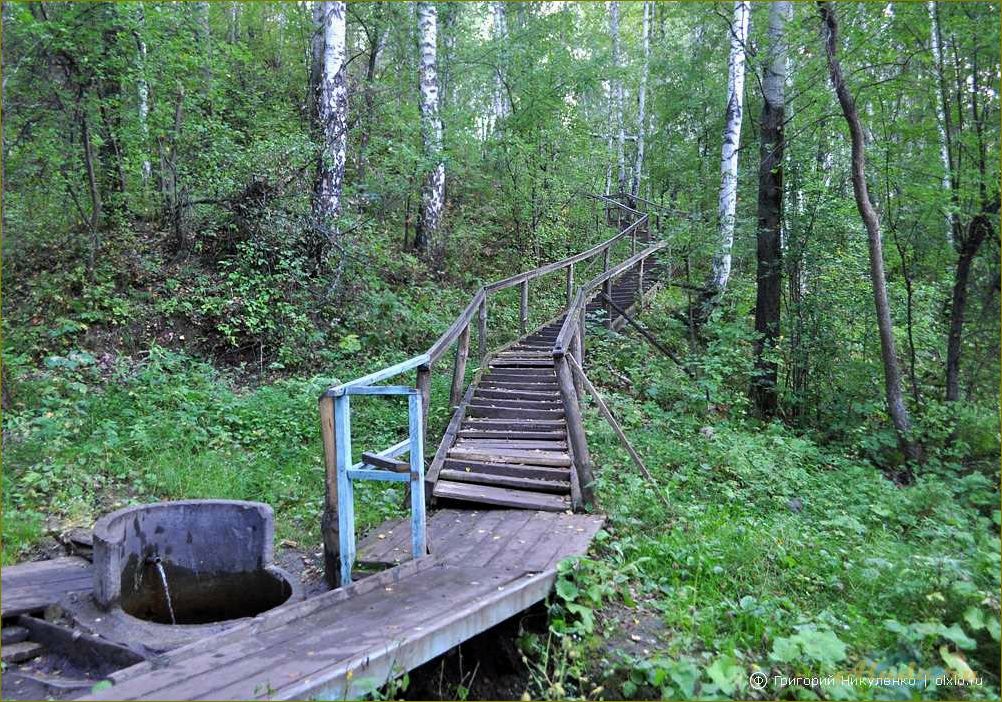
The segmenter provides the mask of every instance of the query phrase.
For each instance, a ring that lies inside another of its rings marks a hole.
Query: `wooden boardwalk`
[[[601,516],[545,513],[511,510],[472,511],[441,510],[429,521],[432,555],[403,564],[301,603],[279,607],[236,628],[110,675],[113,686],[82,699],[350,699],[375,690],[394,677],[421,664],[544,599],[552,588],[559,560],[584,552],[604,520]],[[407,559],[408,523],[392,521],[375,530],[360,548],[370,558],[395,561],[397,544],[404,544],[399,560]]]
[[[424,354],[351,383],[372,394],[409,393],[414,417],[426,408],[431,366],[456,341],[451,404],[457,408],[427,472],[426,483],[438,509],[426,521],[428,556],[412,558],[423,551],[422,521],[392,519],[370,532],[357,546],[357,564],[379,572],[303,602],[280,606],[223,632],[109,675],[112,685],[82,699],[344,699],[375,692],[387,682],[546,598],[555,581],[557,564],[566,557],[584,554],[605,518],[575,513],[588,504],[590,461],[568,357],[581,374],[586,326],[622,327],[629,313],[658,285],[669,264],[657,256],[666,242],[653,243],[638,254],[637,244],[650,243],[648,215],[600,195],[606,207],[619,208],[615,221],[620,233],[590,250],[481,288],[447,332]],[[90,567],[84,559],[62,559],[31,571],[6,568],[3,574],[3,613],[38,612],[70,591],[90,588]],[[408,464],[393,460],[408,444],[407,440],[379,454],[363,453],[364,471],[352,466],[346,404],[336,440],[333,395],[321,397],[329,502],[338,469],[368,479],[386,479],[373,468],[406,469]],[[492,355],[485,351],[488,294],[520,284],[523,337]],[[566,270],[568,303],[565,313],[527,334],[529,280]],[[471,319],[479,311],[478,337],[485,366],[463,392]],[[604,255],[604,272],[574,291],[574,266]],[[374,385],[408,369],[417,369],[417,389]],[[610,268],[611,246],[632,236],[630,259]],[[412,487],[425,485],[411,466]]]

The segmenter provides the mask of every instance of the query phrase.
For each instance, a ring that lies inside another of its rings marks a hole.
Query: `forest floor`
[[[504,646],[504,658],[480,665],[475,644],[409,676],[415,688],[385,691],[392,696],[473,698],[540,697],[886,698],[890,697],[999,698],[999,513],[997,416],[985,412],[954,437],[964,457],[932,460],[914,485],[902,488],[883,478],[864,429],[836,440],[782,422],[763,423],[751,416],[742,386],[727,380],[742,373],[750,354],[740,321],[710,325],[706,348],[688,358],[701,379],[695,382],[629,332],[589,340],[587,369],[658,482],[646,484],[593,406],[585,412],[600,505],[609,518],[591,557],[563,565],[547,615],[521,617],[494,636]],[[328,375],[271,377],[201,361],[177,347],[116,354],[113,349],[75,346],[36,361],[7,347],[3,431],[3,565],[54,552],[58,534],[91,524],[102,513],[133,502],[206,497],[261,500],[276,509],[278,549],[291,569],[316,579],[320,569],[318,519],[324,499],[316,398],[335,379]],[[359,403],[353,418],[359,448],[391,445],[407,411],[390,403]],[[401,513],[401,489],[366,482],[357,488],[357,520],[362,529]],[[387,357],[385,345],[375,355],[355,336],[339,348],[339,379],[370,370]],[[643,318],[656,335],[677,344],[683,337],[667,310],[680,301],[663,292]],[[824,682],[823,675],[876,675],[930,677],[924,689]],[[448,377],[434,377],[430,434],[437,437],[448,418]],[[464,296],[457,288],[421,323],[434,330]],[[769,676],[761,691],[748,682],[757,670]],[[791,684],[773,676],[820,678]],[[950,685],[969,673],[978,684]]]

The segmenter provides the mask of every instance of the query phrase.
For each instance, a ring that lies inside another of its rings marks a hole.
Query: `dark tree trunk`
[[[980,213],[971,222],[966,233],[961,242],[956,267],[951,300],[947,352],[946,375],[946,400],[951,402],[959,399],[959,378],[963,331],[966,314],[968,287],[972,264],[975,257],[982,244],[993,228],[987,213]],[[998,202],[989,209],[998,210]]]
[[[767,419],[773,417],[778,409],[777,363],[768,356],[780,333],[780,305],[782,285],[782,251],[781,230],[783,217],[784,97],[786,54],[784,38],[785,25],[791,6],[789,2],[773,2],[770,7],[769,32],[771,60],[767,66],[763,86],[763,104],[760,132],[760,155],[758,199],[757,270],[755,325],[757,336],[754,349],[756,362],[751,385],[751,398],[760,416]]]
[[[870,199],[865,176],[865,145],[863,129],[854,100],[846,84],[837,55],[837,35],[838,27],[833,4],[829,2],[819,2],[830,77],[850,131],[852,161],[851,176],[856,204],[868,235],[871,280],[878,325],[888,410],[903,453],[909,461],[922,461],[922,448],[911,436],[911,422],[901,389],[901,380],[893,333],[892,323],[887,293],[879,219]],[[913,483],[914,477],[910,466],[906,466],[897,477],[900,482]]]

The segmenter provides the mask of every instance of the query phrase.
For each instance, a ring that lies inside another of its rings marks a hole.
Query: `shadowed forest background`
[[[518,636],[524,691],[533,697],[890,698],[916,692],[846,685],[749,689],[751,670],[812,674],[874,669],[979,677],[979,686],[922,688],[922,697],[999,698],[999,466],[999,4],[985,2],[835,3],[837,61],[859,121],[869,198],[880,227],[882,276],[873,276],[872,235],[853,185],[850,127],[833,87],[822,14],[814,3],[794,3],[781,17],[771,3],[348,3],[336,61],[323,3],[3,3],[3,564],[58,552],[64,534],[119,506],[148,500],[213,497],[261,500],[275,507],[281,545],[317,552],[324,493],[316,398],[324,388],[425,350],[483,283],[584,250],[610,235],[588,193],[623,193],[645,200],[669,241],[674,275],[641,318],[674,358],[658,354],[633,332],[604,334],[588,347],[589,370],[658,482],[645,483],[593,406],[586,413],[599,505],[610,517],[594,555],[561,573],[547,627]],[[358,488],[358,520],[363,528],[404,511],[400,489],[366,483]],[[390,444],[401,409],[359,404],[353,423],[360,445]],[[437,440],[450,416],[448,378],[434,378],[429,436]],[[518,336],[518,299],[491,310],[498,341]],[[889,341],[880,337],[873,287],[885,280]],[[435,695],[483,697],[476,674]],[[431,65],[420,49],[433,21]],[[538,291],[561,305],[561,283]],[[895,391],[908,423],[893,415]]]

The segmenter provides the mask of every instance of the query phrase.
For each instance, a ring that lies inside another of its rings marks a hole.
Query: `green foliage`
[[[745,697],[751,672],[808,677],[849,671],[914,669],[962,674],[965,665],[983,679],[984,687],[931,687],[922,694],[942,698],[996,696],[998,683],[999,562],[997,461],[959,463],[944,450],[913,487],[898,488],[868,462],[866,445],[826,444],[776,423],[764,424],[748,417],[737,400],[746,381],[733,347],[704,355],[699,366],[719,369],[712,402],[706,403],[704,382],[688,380],[670,360],[651,356],[635,336],[590,342],[589,373],[594,381],[630,377],[634,394],[605,390],[605,398],[657,480],[656,488],[642,479],[599,414],[587,412],[587,429],[598,476],[599,500],[610,517],[609,534],[599,551],[614,573],[637,573],[616,587],[633,593],[637,607],[600,626],[606,642],[586,654],[597,663],[581,674],[602,672],[604,685],[627,697]],[[649,644],[647,653],[617,652],[634,619],[657,618],[669,635]],[[992,416],[982,408],[957,433],[973,433]],[[824,696],[871,697],[875,689],[828,689]],[[774,687],[771,680],[763,695],[798,696],[808,690]],[[654,491],[667,495],[671,506],[665,509]]]

